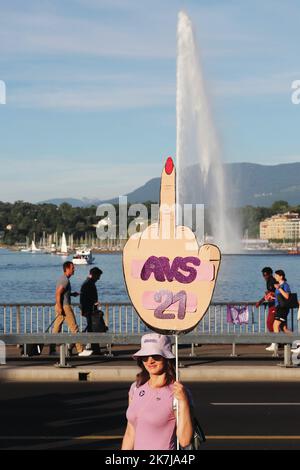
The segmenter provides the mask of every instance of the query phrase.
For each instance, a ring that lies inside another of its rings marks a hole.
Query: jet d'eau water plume
[[[209,103],[199,56],[191,21],[186,13],[180,11],[178,21],[177,40],[178,44],[177,59],[177,92],[176,101],[177,123],[177,200],[182,208],[184,204],[204,204],[209,211],[209,220],[214,240],[224,252],[240,252],[240,230],[238,222],[229,213],[228,209],[232,206],[221,159],[221,153]],[[203,233],[207,232],[203,227]]]

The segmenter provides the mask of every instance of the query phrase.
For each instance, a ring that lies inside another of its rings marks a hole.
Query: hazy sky
[[[12,201],[21,199],[34,202],[53,197],[89,197],[106,198],[131,191],[159,174],[166,156],[175,154],[176,34],[177,14],[183,8],[191,17],[196,33],[225,161],[273,164],[300,160],[299,126],[300,122],[300,105],[291,104],[291,83],[300,79],[299,44],[300,40],[300,0],[150,0],[0,0],[0,79],[5,81],[7,89],[7,104],[0,107],[0,200]]]

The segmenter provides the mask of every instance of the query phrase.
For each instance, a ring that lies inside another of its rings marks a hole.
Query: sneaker
[[[276,343],[272,343],[270,346],[265,348],[268,352],[269,351],[273,352],[277,350],[278,348],[277,349],[277,345]]]
[[[92,350],[88,350],[84,349],[82,352],[78,353],[78,356],[82,357],[86,357],[91,356],[93,352]]]

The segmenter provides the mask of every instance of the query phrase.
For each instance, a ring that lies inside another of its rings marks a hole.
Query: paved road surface
[[[0,389],[0,414],[1,418],[0,443],[1,449],[111,449],[118,449],[126,423],[125,414],[129,384],[119,383],[99,383],[78,382],[72,383],[2,383]],[[300,449],[300,384],[294,383],[273,384],[267,383],[194,383],[189,385],[193,395],[198,417],[207,435],[207,442],[202,449]]]

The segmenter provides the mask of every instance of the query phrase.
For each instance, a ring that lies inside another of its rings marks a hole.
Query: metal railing
[[[268,309],[264,306],[256,307],[254,302],[233,302],[227,303],[212,303],[205,315],[193,331],[194,335],[230,335],[234,334],[241,335],[254,335],[268,333],[267,326],[267,321]],[[0,334],[9,334],[44,333],[55,317],[55,309],[53,304],[49,303],[38,304],[34,303],[19,303],[13,304],[9,303],[7,304],[0,304]],[[141,320],[130,303],[104,303],[101,307],[105,315],[105,322],[109,328],[108,333],[115,334],[133,335],[145,333],[148,329]],[[239,324],[234,324],[227,321],[227,305],[241,306],[248,306],[249,318],[247,323]],[[288,317],[288,328],[296,334],[299,334],[299,323],[297,319],[297,312],[292,309]],[[76,320],[80,330],[84,332],[86,325],[86,319],[81,315],[78,303],[73,305]],[[69,331],[67,326],[64,322],[62,332],[68,333]]]
[[[23,344],[24,348],[23,358],[27,356],[27,344],[34,344],[47,345],[54,344],[59,345],[60,353],[60,361],[55,365],[62,368],[71,366],[65,362],[68,355],[68,346],[73,343],[78,342],[85,345],[89,343],[97,343],[106,344],[108,348],[108,357],[113,357],[111,349],[111,344],[126,345],[140,344],[141,334],[132,335],[97,333],[79,333],[75,334],[63,333],[56,334],[42,333],[10,334],[0,334],[0,340],[4,345],[13,344]],[[237,357],[235,353],[235,346],[238,344],[262,344],[270,341],[284,344],[284,359],[283,366],[288,367],[292,366],[291,353],[291,345],[295,340],[299,340],[299,336],[294,334],[288,335],[283,333],[275,334],[274,333],[264,334],[260,333],[255,335],[251,334],[228,334],[224,335],[212,334],[196,334],[192,332],[185,335],[179,335],[178,340],[179,344],[191,345],[191,357],[195,356],[193,349],[194,344],[232,344],[232,350],[231,357]],[[5,359],[0,362],[0,364],[5,364]],[[275,352],[272,356],[279,357]],[[173,334],[173,341],[175,344],[175,337]]]
[[[82,317],[78,304],[73,305],[74,311],[81,333],[71,334],[66,324],[63,325],[62,333],[57,334],[45,333],[48,327],[55,318],[55,308],[53,304],[47,303],[40,304],[32,303],[23,303],[9,304],[0,304],[0,340],[8,344],[30,344],[34,343],[55,344],[60,344],[60,360],[59,367],[65,367],[66,350],[64,345],[79,342],[85,344],[95,342],[107,344],[111,356],[111,344],[139,344],[141,335],[149,330],[143,323],[130,303],[106,303],[101,305],[105,320],[109,328],[108,333],[84,333],[87,321]],[[279,342],[285,344],[284,353],[284,366],[291,366],[291,355],[290,346],[293,341],[299,338],[299,323],[297,317],[297,312],[291,311],[288,317],[288,327],[294,333],[290,336],[281,334],[268,333],[267,324],[268,309],[264,306],[256,307],[254,302],[225,302],[223,303],[212,303],[207,312],[194,330],[188,334],[179,336],[179,343],[191,345],[191,356],[193,356],[194,344],[232,344],[232,350],[231,356],[235,357],[235,344],[260,344],[268,342]],[[241,307],[248,306],[248,323],[235,324],[228,321],[227,311],[228,305]]]

